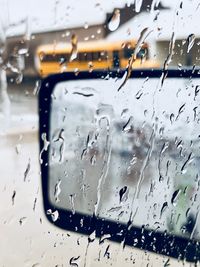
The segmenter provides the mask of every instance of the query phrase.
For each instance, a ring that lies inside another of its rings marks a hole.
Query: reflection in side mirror
[[[192,261],[196,261],[199,249],[195,240],[199,240],[199,152],[199,117],[198,106],[199,96],[195,93],[200,81],[193,72],[193,79],[188,71],[183,73],[173,70],[161,88],[160,81],[161,72],[155,72],[138,73],[138,77],[131,77],[124,87],[118,91],[121,80],[115,78],[120,75],[114,72],[110,78],[101,73],[86,74],[82,73],[75,80],[73,74],[65,74],[50,77],[44,80],[40,95],[40,134],[46,134],[49,145],[48,149],[44,150],[44,145],[41,139],[41,148],[43,161],[42,165],[44,205],[47,216],[57,225],[66,229],[88,234],[95,230],[98,237],[108,232],[114,241],[124,241],[129,245]]]

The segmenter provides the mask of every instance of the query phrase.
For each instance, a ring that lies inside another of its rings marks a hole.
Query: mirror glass
[[[166,230],[181,236],[199,238],[199,206],[200,164],[199,151],[200,127],[199,122],[200,116],[198,104],[200,100],[199,87],[200,79],[176,78],[167,78],[162,85],[159,78],[132,78],[118,91],[122,81],[118,79],[106,78],[108,79],[78,80],[57,83],[52,95],[50,123],[49,178],[49,199],[55,208],[60,208],[84,214],[95,215],[100,217],[125,223],[131,221],[133,225],[139,226],[144,225],[148,228],[162,231]]]

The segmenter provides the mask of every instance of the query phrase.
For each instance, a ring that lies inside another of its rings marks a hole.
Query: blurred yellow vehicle
[[[129,59],[133,53],[136,46],[136,41],[133,40],[113,42],[103,40],[105,41],[78,42],[77,47],[73,47],[73,45],[69,43],[63,43],[43,45],[38,48],[36,54],[36,65],[38,72],[40,76],[44,77],[50,74],[56,73],[60,73],[70,71],[85,71],[115,69],[119,68],[123,69],[127,67]],[[149,48],[147,43],[144,43],[142,47],[137,55],[137,59],[134,61],[133,66],[135,68],[154,68],[159,67],[159,64],[155,61],[149,59]]]

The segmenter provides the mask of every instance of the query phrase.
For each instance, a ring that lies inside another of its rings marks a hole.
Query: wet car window
[[[1,175],[0,188],[0,221],[1,249],[0,265],[5,267],[14,266],[123,266],[183,266],[183,261],[164,256],[109,241],[109,235],[96,239],[94,231],[88,236],[75,232],[60,229],[47,221],[46,215],[51,215],[53,224],[60,219],[58,209],[70,210],[73,215],[80,212],[89,216],[96,216],[120,223],[132,222],[135,226],[142,226],[153,231],[164,231],[182,237],[199,240],[199,91],[200,81],[198,77],[168,77],[168,69],[180,70],[189,69],[198,72],[200,59],[199,54],[200,37],[199,28],[200,0],[174,1],[170,0],[84,1],[45,0],[41,1],[9,0],[0,0],[0,171]],[[51,110],[46,110],[50,117],[50,130],[48,138],[44,135],[39,136],[39,118],[38,101],[42,80],[52,74],[60,74],[71,71],[75,76],[74,80],[57,83],[53,92]],[[54,210],[44,210],[41,176],[42,152],[39,147],[40,139],[46,142],[43,150],[49,148],[49,186],[48,195]],[[143,70],[162,69],[162,75],[157,79],[149,75],[144,78],[132,79],[131,74],[137,69]],[[96,71],[108,71],[108,76],[96,80],[79,80],[79,74],[83,72],[92,73]],[[109,76],[112,71],[124,72],[124,76],[120,79]]]
[[[199,83],[199,79],[192,80],[168,78],[159,91],[159,79],[152,78],[147,81],[146,79],[130,79],[120,92],[115,90],[120,82],[114,79],[106,80],[64,82],[57,85],[53,93],[52,107],[50,123],[50,138],[51,148],[49,153],[50,167],[49,183],[50,199],[55,207],[61,208],[92,215],[92,214],[126,223],[130,220],[136,225],[144,225],[148,228],[153,229],[166,230],[179,235],[194,237],[198,238],[199,234],[198,224],[198,215],[199,159],[197,146],[199,137],[198,115],[194,108],[196,105],[197,97],[194,92]]]

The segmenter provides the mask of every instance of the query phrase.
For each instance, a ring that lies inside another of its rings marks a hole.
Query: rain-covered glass
[[[111,78],[107,80],[91,80],[64,82],[57,84],[52,95],[52,105],[50,121],[49,182],[49,196],[54,207],[70,210],[75,214],[76,212],[93,215],[126,223],[130,221],[137,226],[145,225],[148,229],[166,230],[171,233],[183,236],[199,238],[199,201],[198,192],[200,183],[199,178],[199,134],[198,89],[200,80],[187,78],[167,78],[162,86],[159,78],[135,78],[129,79],[126,85],[119,91],[117,90],[121,81]]]
[[[170,258],[156,254],[111,242],[108,235],[98,239],[93,231],[89,237],[78,233],[57,228],[46,220],[46,215],[51,216],[54,223],[60,220],[59,209],[70,210],[73,215],[80,213],[112,220],[113,222],[126,223],[130,221],[135,225],[158,231],[163,231],[187,238],[199,240],[199,98],[200,83],[198,78],[167,78],[168,68],[180,69],[189,68],[198,69],[200,61],[199,53],[200,37],[199,25],[200,11],[200,0],[121,0],[115,1],[99,0],[0,0],[0,202],[0,266],[4,267],[17,266],[33,267],[94,266],[183,266],[182,262]],[[45,110],[50,116],[50,136],[43,134],[39,136],[38,97],[43,78],[56,73],[70,72],[77,74],[75,81],[58,83],[52,95],[51,110]],[[49,198],[54,210],[44,210],[41,179],[42,154],[48,149],[49,161]],[[122,80],[109,78],[105,79],[80,81],[78,74],[83,71],[89,74],[97,70],[126,72]],[[142,70],[147,69],[159,68],[163,70],[161,80],[149,77],[138,79],[129,79],[131,72],[138,68]],[[40,139],[45,142],[45,148],[39,149]]]

